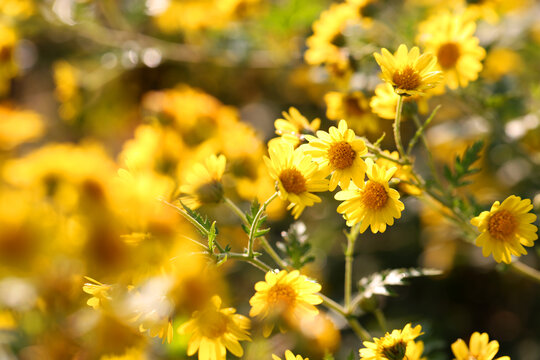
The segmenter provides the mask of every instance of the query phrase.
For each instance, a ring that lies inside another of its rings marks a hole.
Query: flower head
[[[400,95],[421,95],[427,90],[436,86],[441,81],[441,72],[435,69],[437,60],[433,54],[429,53],[420,54],[418,47],[413,47],[409,52],[406,45],[402,44],[393,56],[387,49],[383,48],[381,54],[374,52],[374,56],[382,71],[381,78],[392,85],[396,93]]]
[[[293,320],[297,321],[307,316],[314,316],[318,314],[318,310],[314,305],[321,304],[322,298],[315,294],[321,290],[321,286],[317,283],[300,274],[297,270],[290,272],[283,270],[279,272],[270,271],[266,273],[265,281],[256,282],[255,287],[256,293],[250,300],[251,309],[250,316],[257,316],[263,319],[269,317],[271,321],[278,317],[288,320]],[[263,335],[268,336],[271,332],[273,328],[273,322],[265,327]]]
[[[384,232],[387,225],[393,225],[395,218],[401,218],[401,212],[404,208],[403,202],[399,201],[400,196],[398,192],[394,189],[389,188],[389,181],[398,168],[393,167],[389,169],[382,168],[376,164],[369,158],[366,161],[368,167],[366,172],[369,179],[367,182],[359,187],[353,185],[347,190],[341,191],[336,194],[335,198],[343,202],[338,206],[337,211],[345,216],[348,226],[352,226],[360,222],[360,232],[364,232],[370,225],[372,233]]]
[[[350,128],[354,129],[358,133],[363,134],[367,132],[374,133],[379,131],[379,126],[378,119],[373,114],[370,108],[368,99],[361,90],[347,93],[332,91],[325,94],[324,99],[327,106],[327,117],[332,120],[338,120],[345,119]]]
[[[285,360],[310,360],[307,358],[303,358],[299,355],[297,355],[295,356],[290,350],[286,350],[285,355]],[[272,355],[272,359],[275,360],[280,360],[282,359],[273,354]]]
[[[511,263],[511,255],[520,256],[527,253],[523,246],[533,246],[535,241],[538,237],[537,232],[538,228],[531,224],[536,220],[537,216],[529,212],[533,207],[530,200],[511,195],[501,203],[497,200],[492,206],[490,211],[484,211],[478,216],[472,219],[471,223],[479,229],[481,233],[476,240],[476,245],[482,247],[483,256],[487,257],[493,252],[494,259],[498,262]]]
[[[487,333],[482,333],[476,332],[471,335],[469,345],[468,347],[464,340],[460,339],[453,343],[451,347],[456,360],[468,360],[472,359],[477,360],[493,360],[499,349],[499,344],[496,340],[490,341]],[[496,359],[497,360],[510,360],[509,356],[503,356]]]
[[[362,360],[419,360],[423,349],[423,342],[415,343],[414,339],[422,334],[420,324],[413,328],[408,324],[401,330],[393,330],[392,333],[386,333],[384,337],[378,338],[373,338],[374,342],[364,341],[363,344],[366,348],[360,349],[360,356]]]
[[[280,135],[282,139],[296,147],[304,140],[304,134],[314,134],[319,129],[320,123],[320,119],[317,118],[310,122],[294,107],[290,107],[289,112],[282,112],[283,118],[277,119],[274,123],[276,130],[276,134]]]
[[[97,309],[103,306],[103,304],[111,300],[110,291],[112,286],[105,284],[103,284],[96,280],[86,276],[84,277],[88,280],[92,282],[83,284],[83,291],[88,294],[93,296],[87,301],[87,305],[91,306],[92,308]]]
[[[282,141],[269,144],[269,150],[270,158],[264,156],[264,160],[272,178],[276,180],[278,185],[280,198],[292,202],[287,209],[291,209],[295,219],[298,218],[306,206],[311,206],[315,203],[322,202],[320,198],[311,192],[320,192],[328,190],[328,180],[324,179],[325,174],[319,170],[317,164],[311,160],[311,156],[305,154],[299,149],[294,149],[291,144]]]
[[[236,313],[235,308],[225,308],[221,309],[221,298],[215,295],[204,310],[194,312],[191,319],[178,328],[179,334],[191,334],[188,344],[187,353],[189,357],[199,351],[198,360],[225,360],[227,350],[237,357],[243,356],[243,350],[238,341],[250,341],[248,330],[250,326],[250,320],[246,317]]]
[[[194,165],[190,172],[187,173],[185,179],[186,181],[184,185],[180,187],[180,191],[187,196],[181,200],[188,206],[192,208],[197,208],[204,204],[218,203],[223,199],[224,191],[221,179],[225,171],[226,159],[224,155],[211,155],[202,163],[198,163]]]
[[[314,160],[319,164],[320,170],[328,174],[332,174],[329,184],[329,190],[333,191],[339,183],[343,189],[348,189],[351,178],[356,184],[363,184],[364,179],[367,166],[361,156],[367,154],[367,148],[363,140],[356,138],[354,131],[349,129],[345,120],[340,120],[338,127],[330,127],[329,133],[322,131],[317,131],[317,137],[309,136],[307,137],[309,144],[302,147],[305,153],[312,155]]]

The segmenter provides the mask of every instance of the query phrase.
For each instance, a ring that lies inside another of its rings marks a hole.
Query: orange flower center
[[[332,168],[341,170],[350,167],[353,163],[356,157],[356,153],[348,142],[342,141],[331,145],[328,151],[328,156],[330,164]]]
[[[517,222],[515,217],[509,211],[505,210],[501,210],[491,215],[488,221],[488,231],[491,236],[499,240],[504,240],[514,232],[517,226]]]
[[[438,49],[437,56],[439,64],[444,68],[449,68],[454,67],[458,60],[460,56],[460,49],[456,43],[449,42],[444,44]]]
[[[228,324],[228,319],[226,315],[220,312],[213,310],[207,310],[203,312],[198,320],[198,324],[200,328],[203,335],[204,336],[210,339],[214,339],[220,337],[227,332]]]
[[[282,284],[276,284],[269,290],[268,295],[268,302],[271,306],[280,308],[277,310],[282,310],[290,308],[294,305],[297,295],[295,290],[288,285]]]
[[[419,73],[415,70],[409,66],[401,71],[396,71],[393,75],[392,80],[395,85],[395,87],[400,89],[407,90],[413,90],[418,88],[421,83],[421,79]]]
[[[372,210],[378,210],[384,207],[388,199],[388,195],[385,188],[382,184],[372,181],[368,181],[363,190],[361,200],[365,207]]]
[[[279,178],[282,184],[286,191],[290,193],[299,194],[307,190],[306,185],[306,180],[299,170],[293,168],[283,170],[280,174]]]

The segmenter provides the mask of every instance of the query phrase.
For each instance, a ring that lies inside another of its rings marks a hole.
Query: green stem
[[[243,221],[243,223],[249,226],[249,223],[243,211],[232,201],[229,198],[225,197],[224,198],[225,202],[230,209]]]
[[[347,320],[349,325],[358,337],[363,341],[371,341],[372,337],[368,331],[362,326],[356,318],[352,318],[348,317]]]
[[[255,238],[256,238],[255,233],[257,230],[258,223],[260,218],[267,207],[278,195],[278,192],[275,192],[272,196],[265,201],[260,208],[255,216],[251,225],[249,236],[248,249],[248,255],[249,257],[253,257],[253,246]],[[269,245],[267,241],[265,242]]]
[[[382,312],[380,308],[377,308],[374,312],[374,314],[379,325],[382,331],[386,333],[387,329],[386,319],[383,312]]]
[[[382,158],[395,163],[399,165],[410,165],[410,163],[408,160],[398,159],[393,158],[385,154],[377,147],[364,140],[365,144],[369,151],[377,155],[377,157]]]
[[[354,248],[355,242],[359,233],[359,224],[353,226],[348,234],[346,234],[347,240],[347,247],[345,253],[345,270],[344,293],[344,306],[347,312],[351,311],[350,310],[351,299],[352,281],[352,272]]]
[[[265,272],[271,271],[273,270],[271,267],[260,260],[254,257],[249,257],[245,254],[229,253],[227,255],[229,259],[244,261],[251,264],[252,265]]]
[[[400,155],[400,158],[404,159],[408,159],[406,158],[402,143],[400,130],[401,116],[403,104],[403,95],[400,95],[396,106],[396,114],[394,124],[394,136],[397,149]]]
[[[427,144],[424,133],[426,127],[430,124],[438,110],[440,109],[441,105],[437,105],[437,106],[430,115],[426,121],[422,124],[421,124],[419,119],[418,119],[415,115],[413,119],[418,128],[414,136],[410,142],[409,143],[407,150],[407,155],[409,156],[414,146],[420,137],[422,139],[425,145],[426,144]],[[427,150],[427,145],[426,148]]]
[[[540,283],[540,271],[537,270],[521,262],[516,260],[509,264],[510,268],[516,272],[533,280],[539,283]]]

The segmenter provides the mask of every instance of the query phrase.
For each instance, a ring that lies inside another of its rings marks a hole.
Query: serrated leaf
[[[311,249],[311,244],[307,241],[308,237],[306,233],[306,226],[301,222],[297,222],[292,224],[287,232],[282,232],[283,241],[277,242],[277,246],[280,251],[285,254],[288,261],[294,268],[298,269],[315,260],[314,256],[308,255],[308,253]]]
[[[191,209],[180,200],[180,203],[183,208],[187,214],[192,220],[196,222],[203,228],[209,233],[213,224],[205,215],[203,218],[203,215],[196,211]],[[202,235],[206,237],[208,233],[203,233],[203,232],[199,230],[199,231]],[[215,234],[218,234],[218,230],[215,226],[214,228]]]
[[[463,179],[464,177],[472,175],[479,172],[481,169],[471,167],[480,157],[480,153],[484,145],[484,140],[479,140],[465,150],[464,154],[461,157],[456,155],[453,165],[453,170],[445,164],[444,171],[444,175],[451,185],[456,188],[468,185],[470,182]]]
[[[362,298],[370,298],[375,295],[391,296],[393,293],[391,288],[387,286],[406,285],[406,279],[423,276],[431,276],[440,275],[442,271],[435,269],[413,268],[401,268],[399,269],[394,269],[382,271],[363,278],[358,283],[359,293]]]

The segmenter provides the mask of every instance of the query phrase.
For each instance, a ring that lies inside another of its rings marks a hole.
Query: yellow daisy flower
[[[419,342],[417,345],[414,341],[415,338],[422,334],[420,324],[413,328],[408,324],[401,330],[393,330],[392,333],[386,333],[384,337],[378,338],[373,338],[374,342],[364,341],[363,344],[366,348],[360,349],[360,358],[363,360],[417,360],[423,350],[423,343]]]
[[[324,99],[327,106],[327,110],[326,114],[329,119],[334,120],[346,119],[351,128],[358,132],[363,134],[367,132],[374,133],[379,131],[378,119],[373,114],[370,108],[369,101],[362,91],[356,91],[348,94],[340,92],[333,91],[325,94]]]
[[[437,70],[441,70],[444,75],[444,83],[451,89],[456,89],[459,87],[466,87],[470,81],[476,80],[482,68],[482,60],[486,54],[485,50],[479,45],[479,39],[473,35],[476,29],[476,24],[461,14],[453,14],[447,11],[433,16],[424,22],[420,24],[419,29],[418,41],[424,44],[426,53],[427,52],[437,55]]]
[[[279,272],[270,271],[265,274],[265,281],[256,282],[255,287],[256,293],[250,300],[251,309],[250,314],[251,318],[257,316],[262,319],[269,318],[272,320],[278,318],[283,318],[294,322],[295,323],[307,316],[314,316],[318,314],[318,310],[314,305],[322,303],[322,298],[315,293],[321,291],[321,286],[317,283],[300,274],[297,270],[290,272],[283,270]],[[269,336],[275,324],[271,323],[266,325],[263,330],[264,337]]]
[[[221,182],[222,177],[225,171],[226,163],[226,159],[224,155],[212,155],[200,163],[196,163],[192,168],[185,176],[185,184],[180,187],[180,190],[183,195],[180,200],[188,206],[193,209],[197,208],[204,204],[215,204],[222,201],[224,193],[223,186]]]
[[[394,120],[396,113],[396,109],[398,101],[400,95],[396,94],[391,84],[387,83],[380,83],[375,89],[375,94],[371,99],[369,104],[372,111],[374,113],[383,119]],[[430,92],[425,94],[425,96],[410,96],[403,99],[405,102],[416,101],[418,108],[418,112],[421,114],[426,114],[429,110],[427,99],[429,96]],[[403,114],[401,120],[405,121],[408,117]]]
[[[187,355],[190,356],[199,351],[198,360],[225,360],[227,350],[237,357],[242,357],[244,352],[238,341],[251,341],[248,330],[250,327],[250,319],[237,313],[235,308],[225,308],[221,309],[221,298],[215,295],[206,309],[194,312],[191,319],[178,328],[179,334],[191,334],[188,344]]]
[[[285,360],[309,360],[309,358],[303,358],[299,355],[297,355],[295,356],[290,350],[286,350],[285,355]],[[282,359],[273,354],[272,355],[272,359],[275,360],[280,360]]]
[[[471,223],[479,229],[481,233],[476,240],[476,245],[482,247],[483,256],[488,257],[492,252],[494,259],[498,262],[511,263],[511,255],[520,256],[527,253],[523,245],[530,247],[534,245],[534,241],[538,238],[537,232],[538,228],[531,224],[536,221],[537,216],[529,212],[533,207],[530,200],[511,195],[501,203],[497,200],[492,206],[490,211],[484,211],[478,216],[472,219]]]
[[[87,301],[87,305],[91,306],[93,309],[97,309],[103,306],[103,304],[111,300],[110,289],[111,291],[111,285],[103,284],[96,280],[92,278],[85,276],[85,279],[91,282],[83,284],[83,291],[88,294],[93,296]]]
[[[320,198],[311,192],[322,192],[328,190],[328,180],[324,179],[325,174],[319,171],[317,164],[311,160],[311,156],[305,154],[299,149],[294,149],[292,145],[282,141],[269,144],[269,150],[270,158],[265,156],[264,160],[272,178],[278,182],[279,194],[282,199],[290,201],[288,209],[292,209],[292,213],[295,219],[298,218],[306,206],[311,206],[315,203],[322,202]]]
[[[496,340],[490,341],[487,333],[482,333],[476,332],[471,335],[469,346],[469,348],[463,339],[459,339],[453,343],[451,347],[456,360],[468,360],[472,359],[479,360],[493,360],[499,349],[499,344]],[[506,356],[502,356],[494,360],[510,360],[510,357]]]
[[[304,140],[304,134],[314,134],[319,128],[321,122],[319,118],[314,119],[311,123],[294,107],[289,107],[289,113],[281,112],[284,118],[277,119],[274,123],[276,130],[276,134],[280,135],[282,139],[296,147]]]
[[[393,56],[386,48],[382,49],[381,54],[374,52],[374,56],[382,71],[381,78],[392,85],[396,93],[400,95],[422,95],[425,91],[434,87],[441,81],[441,72],[436,70],[436,57],[430,53],[425,53],[421,55],[418,47],[414,47],[409,51],[406,45],[401,44]]]
[[[338,128],[331,126],[328,133],[323,131],[317,131],[317,137],[307,136],[309,143],[301,147],[306,154],[312,155],[314,161],[318,163],[320,170],[328,174],[332,173],[329,184],[329,190],[333,191],[339,183],[342,189],[348,189],[351,179],[357,184],[363,184],[367,166],[361,157],[367,153],[367,148],[363,140],[356,138],[353,130],[349,129],[345,120],[341,120],[338,125]]]
[[[392,178],[396,178],[402,181],[399,185],[399,189],[402,191],[412,195],[421,195],[421,189],[409,183],[413,181],[412,172],[411,174],[412,169],[411,165],[398,165],[394,162],[390,160],[381,157],[376,160],[376,164],[385,171],[397,166],[397,169]],[[394,159],[399,160],[399,153],[396,151],[391,152],[385,149],[382,153],[387,156]]]
[[[368,181],[360,187],[352,185],[348,190],[340,191],[335,195],[335,199],[343,201],[337,208],[338,213],[343,213],[349,227],[361,222],[360,229],[361,234],[370,226],[373,233],[384,232],[387,225],[393,225],[395,218],[401,218],[401,212],[404,208],[404,204],[399,200],[400,196],[398,192],[394,189],[389,188],[388,183],[398,168],[394,167],[388,169],[382,168],[376,164],[370,159],[366,159]]]

